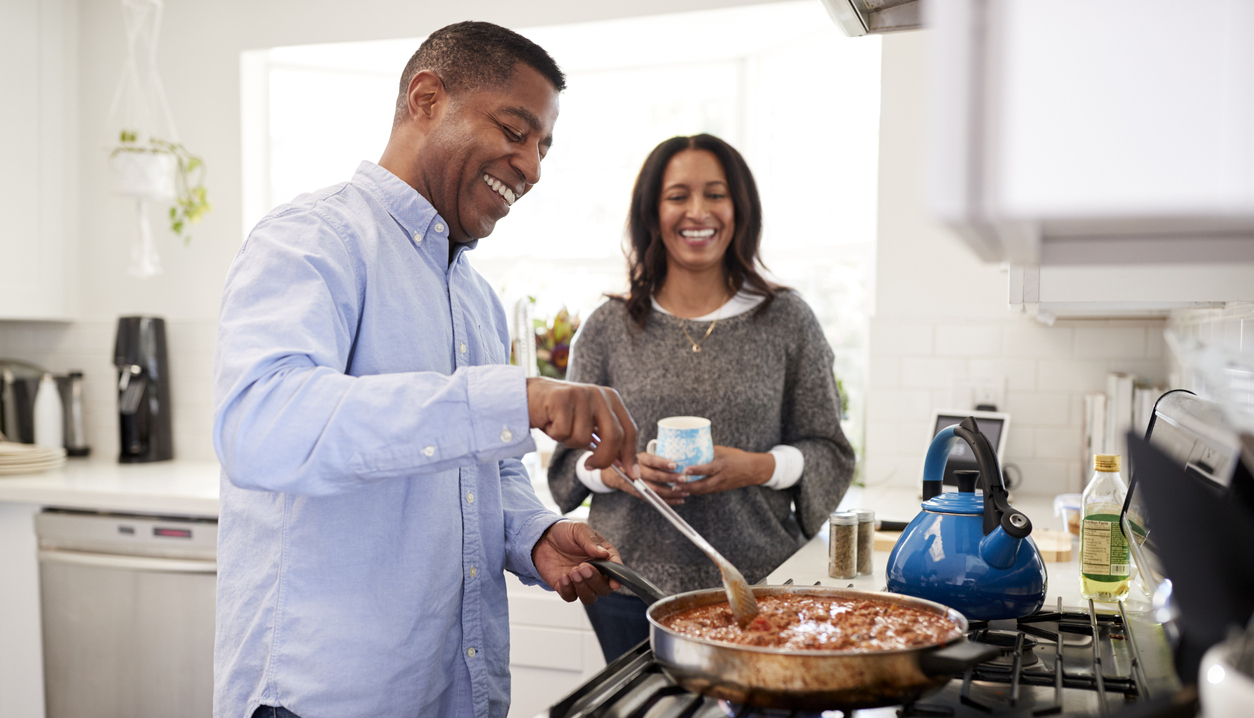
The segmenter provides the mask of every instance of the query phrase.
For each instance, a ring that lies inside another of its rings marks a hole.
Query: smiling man
[[[501,303],[464,257],[535,185],[553,134],[564,77],[547,52],[509,30],[485,23],[462,23],[440,29],[424,42],[403,71],[391,137],[379,164],[364,161],[351,181],[300,197],[268,214],[251,232],[231,267],[224,292],[215,360],[215,445],[222,467],[214,714],[217,718],[367,716],[505,716],[509,705],[508,620],[503,571],[588,604],[618,587],[586,564],[589,559],[619,560],[616,550],[584,524],[564,520],[543,508],[518,457],[534,448],[529,429],[537,427],[568,446],[596,446],[588,465],[602,468],[617,460],[635,474],[636,428],[616,393],[605,388],[532,378],[508,364],[508,329]]]

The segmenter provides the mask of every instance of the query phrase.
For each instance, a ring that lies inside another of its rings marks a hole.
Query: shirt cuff
[[[531,436],[525,374],[522,367],[505,365],[486,365],[477,367],[468,377],[468,399],[477,462],[496,461],[503,456],[519,456],[536,448]]]
[[[777,445],[768,452],[775,458],[775,466],[772,476],[764,486],[771,489],[780,490],[789,488],[797,483],[801,478],[804,468],[804,456],[798,448],[788,445]]]
[[[600,470],[585,468],[585,461],[592,455],[592,451],[586,451],[576,460],[576,476],[584,486],[595,493],[599,493],[604,494],[613,492],[613,489],[605,485],[600,476]]]
[[[529,586],[539,586],[550,591],[555,590],[543,580],[534,564],[533,555],[534,549],[545,532],[554,524],[567,519],[547,511],[530,520],[513,543],[514,565],[506,568],[513,570],[522,584]]]

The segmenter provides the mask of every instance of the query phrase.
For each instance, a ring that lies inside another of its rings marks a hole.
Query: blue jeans
[[[262,705],[252,714],[252,718],[298,718],[300,717],[284,708],[267,706]]]
[[[647,606],[644,601],[636,597],[613,593],[608,596],[602,597],[594,603],[584,607],[599,642],[607,664],[649,638],[649,625],[646,615]]]

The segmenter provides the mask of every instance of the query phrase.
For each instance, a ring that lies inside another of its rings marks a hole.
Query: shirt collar
[[[353,182],[375,195],[384,205],[389,213],[411,237],[429,237],[432,225],[438,221],[447,227],[447,221],[439,215],[431,203],[410,185],[379,165],[369,161],[362,161],[354,175]],[[457,254],[476,247],[479,240],[459,244]],[[437,233],[448,242],[448,230]]]

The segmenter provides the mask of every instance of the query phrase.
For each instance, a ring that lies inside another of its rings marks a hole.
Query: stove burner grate
[[[720,701],[684,690],[664,673],[644,641],[550,709],[549,718],[802,718],[816,715],[825,718],[894,714],[898,717],[955,718],[995,714],[1049,716],[1075,712],[1077,702],[1083,703],[1083,711],[1108,716],[1111,701],[1141,699],[1146,682],[1122,606],[1118,615],[1097,614],[1091,601],[1087,611],[1064,611],[1059,598],[1056,610],[1045,611],[1014,621],[970,622],[968,638],[1001,647],[1001,657],[975,666],[933,695],[902,707],[842,713],[838,709],[817,714],[762,709]]]

